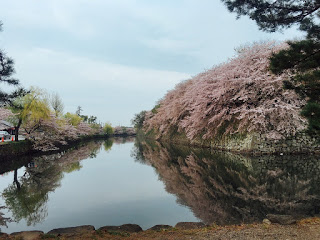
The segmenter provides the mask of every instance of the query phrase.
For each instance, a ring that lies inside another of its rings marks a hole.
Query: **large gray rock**
[[[176,228],[184,230],[191,229],[195,229],[207,227],[206,226],[204,223],[200,222],[180,222],[176,224],[175,227]]]
[[[156,225],[147,230],[159,231],[167,229],[171,229],[173,227],[169,225]]]
[[[141,227],[139,225],[133,224],[123,224],[125,225],[117,226],[106,226],[99,228],[99,231],[108,232],[108,231],[125,232],[138,232],[143,231]]]
[[[289,225],[294,224],[298,221],[297,220],[294,216],[288,215],[280,215],[272,214],[268,214],[267,217],[268,221],[269,219],[271,223],[277,223],[283,225]]]
[[[54,229],[50,231],[47,233],[48,235],[63,236],[70,236],[79,234],[90,233],[94,231],[96,231],[95,230],[94,226],[89,225],[86,225],[82,226],[74,227],[62,228]]]
[[[16,232],[9,235],[13,236],[15,239],[32,240],[39,239],[44,233],[41,231],[23,231],[21,232]]]

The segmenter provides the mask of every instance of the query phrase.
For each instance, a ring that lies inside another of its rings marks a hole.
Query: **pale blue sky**
[[[16,62],[16,75],[24,86],[37,86],[52,92],[58,92],[65,104],[65,111],[75,112],[78,105],[82,106],[83,114],[96,115],[101,122],[109,121],[114,125],[130,125],[130,121],[135,113],[152,108],[156,101],[179,82],[187,79],[215,65],[223,62],[234,55],[234,49],[242,44],[263,40],[285,40],[301,36],[301,33],[293,29],[280,33],[271,34],[260,31],[254,22],[244,17],[237,21],[234,14],[229,13],[219,0],[157,0],[48,0],[44,1],[34,0],[0,0],[0,19],[3,23],[4,30],[0,35],[0,48],[4,49]]]

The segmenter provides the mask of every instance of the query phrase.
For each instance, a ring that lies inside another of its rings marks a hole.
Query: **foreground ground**
[[[291,225],[267,224],[263,223],[259,224],[239,225],[227,226],[223,227],[217,226],[212,226],[199,229],[185,230],[173,228],[169,230],[155,231],[149,230],[137,233],[133,233],[110,231],[109,232],[95,231],[79,235],[59,236],[59,237],[47,234],[36,237],[31,237],[31,238],[19,236],[4,236],[0,239],[97,239],[95,240],[104,239],[118,239],[122,240],[127,239],[127,240],[138,239],[169,239],[194,239],[198,240],[211,239],[284,239],[320,239],[320,218],[310,218],[302,220],[295,224]]]

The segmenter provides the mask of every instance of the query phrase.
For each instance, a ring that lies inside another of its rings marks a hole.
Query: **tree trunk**
[[[18,190],[20,190],[21,186],[18,180],[17,175],[17,169],[15,169],[14,172],[14,182],[16,185]]]
[[[22,121],[20,118],[19,121],[17,125],[16,127],[15,125],[15,141],[18,141],[19,131],[20,126],[21,126]]]

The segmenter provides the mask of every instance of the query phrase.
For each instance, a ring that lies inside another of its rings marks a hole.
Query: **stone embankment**
[[[304,132],[300,132],[294,136],[283,139],[275,140],[269,139],[263,134],[249,134],[245,137],[231,138],[226,137],[216,141],[211,141],[211,147],[214,149],[228,150],[238,152],[249,152],[254,155],[267,154],[300,154],[309,153],[320,154],[320,140]]]
[[[268,215],[266,220],[265,218],[262,223],[256,224],[245,224],[225,226],[210,225],[206,225],[200,222],[182,222],[178,223],[173,227],[169,225],[157,225],[147,230],[143,231],[139,225],[133,224],[126,224],[119,226],[105,226],[96,230],[93,226],[88,225],[82,226],[54,229],[45,234],[41,231],[32,231],[18,232],[10,234],[0,233],[0,239],[18,239],[27,240],[50,239],[139,239],[226,239],[320,239],[320,218],[311,218],[298,220],[291,216],[287,215]]]
[[[174,132],[167,135],[162,136],[157,139],[160,141],[169,142],[174,144],[187,145],[197,147],[201,147],[210,148],[214,150],[220,150],[253,155],[278,154],[320,154],[320,136],[311,136],[305,132],[300,132],[294,136],[288,137],[285,139],[268,139],[265,134],[253,133],[245,135],[236,135],[224,136],[216,139],[204,140],[202,138],[198,137],[192,140],[188,139],[185,134]],[[148,137],[148,138],[152,139],[154,136]]]
[[[0,231],[0,239],[22,239],[31,240],[44,239],[44,238],[48,239],[53,238],[62,237],[66,238],[75,237],[88,234],[93,234],[97,233],[98,235],[105,234],[125,236],[129,236],[131,232],[132,233],[136,233],[143,232],[143,229],[139,225],[135,224],[126,224],[119,226],[104,226],[96,230],[94,226],[88,225],[74,227],[60,228],[54,229],[46,233],[46,234],[42,231],[29,231],[15,232],[10,234],[2,233]],[[178,222],[173,229],[173,227],[169,225],[156,225],[147,230],[160,231],[172,229],[188,230],[193,229],[197,229],[206,227],[205,223],[199,222]]]

